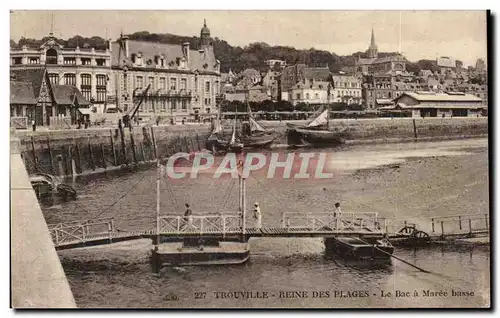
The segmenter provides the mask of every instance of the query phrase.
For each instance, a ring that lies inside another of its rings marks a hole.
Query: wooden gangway
[[[385,219],[379,219],[377,213],[343,213],[337,216],[330,213],[300,213],[288,212],[283,214],[282,227],[250,228],[244,228],[241,215],[236,213],[196,216],[189,217],[168,215],[159,217],[159,232],[155,229],[132,231],[120,231],[116,229],[114,218],[104,218],[69,222],[49,225],[49,229],[56,248],[61,249],[93,245],[99,245],[142,238],[148,238],[155,239],[158,235],[165,238],[182,240],[187,237],[209,237],[225,239],[248,239],[252,237],[328,237],[342,235],[377,235],[381,236],[385,234]]]
[[[143,230],[121,231],[117,229],[113,218],[105,218],[68,222],[49,225],[49,229],[56,249],[68,249],[87,246],[107,244],[144,238],[155,240],[160,236],[162,240],[175,241],[181,241],[186,238],[215,238],[223,240],[247,240],[253,237],[281,237],[288,238],[311,237],[321,237],[326,238],[344,235],[353,236],[382,236],[386,235],[390,238],[411,237],[415,234],[423,231],[415,231],[415,224],[406,221],[398,222],[381,218],[375,212],[365,213],[342,213],[338,216],[331,213],[311,213],[287,212],[283,214],[280,227],[268,227],[262,228],[244,227],[241,215],[237,213],[204,215],[188,217],[171,215],[160,216],[158,230],[152,228]],[[489,215],[463,215],[461,216],[439,217],[430,219],[431,228],[442,232],[424,232],[427,236],[440,239],[459,236],[466,237],[489,233]],[[409,228],[414,231],[404,231]]]

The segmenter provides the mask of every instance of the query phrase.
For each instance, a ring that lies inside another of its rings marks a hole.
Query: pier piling
[[[49,153],[50,159],[50,163],[53,175],[54,174],[56,173],[55,165],[54,167],[54,161],[53,154],[50,143],[50,139],[51,138],[47,137],[47,145]]]
[[[158,157],[157,149],[156,140],[154,132],[154,128],[152,126],[151,129],[151,134],[153,147],[154,159],[157,159]]]
[[[115,149],[113,138],[113,132],[114,131],[110,130],[110,137],[111,147],[113,155],[113,160],[114,166],[118,166],[118,165]]]

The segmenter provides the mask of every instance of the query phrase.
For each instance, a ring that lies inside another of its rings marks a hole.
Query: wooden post
[[[144,141],[140,143],[139,146],[141,151],[142,157],[142,161],[145,162],[146,162],[146,160],[144,148]]]
[[[65,175],[69,175],[68,162],[68,158],[69,150],[67,153],[65,146],[62,146],[63,154],[62,159],[63,157],[64,165],[64,173]]]
[[[485,220],[486,228],[489,232],[488,216],[489,215],[485,214]]]
[[[177,141],[177,150],[178,152],[182,152],[182,147],[181,140],[180,136],[178,136]]]
[[[442,234],[441,236],[444,240],[444,221],[441,221],[441,232]]]
[[[128,160],[127,156],[126,147],[124,136],[124,132],[121,120],[119,120],[119,129],[121,141],[122,153],[124,158],[123,162],[124,164],[128,164]]]
[[[77,168],[78,173],[82,173],[81,160],[81,156],[79,146],[74,139],[74,148],[76,148],[76,152],[77,162],[78,163],[76,168]]]
[[[37,167],[38,161],[36,155],[35,149],[35,145],[33,136],[31,136],[31,140],[32,152],[33,159],[35,171],[37,171]]]
[[[52,172],[55,176],[56,173],[56,170],[54,166],[53,152],[52,151],[50,143],[50,137],[47,137],[47,145],[49,152],[50,158],[50,162],[52,170]]]
[[[416,140],[418,137],[417,132],[416,123],[415,119],[413,119],[413,123],[414,137]]]
[[[70,146],[68,149],[68,154],[69,164],[67,168],[68,173],[66,174],[74,176],[77,172],[73,167],[72,163],[74,159],[73,153],[75,148]]]
[[[107,168],[104,149],[104,144],[102,143],[100,144],[101,154],[102,161],[103,167],[106,169]]]
[[[137,159],[135,148],[135,143],[133,135],[133,131],[132,126],[129,126],[130,136],[132,151],[134,161],[137,165],[138,160]]]
[[[111,145],[113,156],[113,160],[114,166],[118,166],[118,165],[115,149],[113,138],[113,132],[114,131],[110,130],[110,137]]]
[[[187,135],[186,137],[185,135],[183,139],[185,147],[185,152],[188,153],[190,152],[189,147]]]
[[[199,139],[199,135],[197,134],[196,133],[195,138],[197,146],[197,150],[200,151],[201,151],[201,149]]]
[[[432,223],[432,232],[435,232],[434,222],[434,218],[431,219]]]
[[[152,141],[154,153],[154,159],[157,159],[158,158],[157,149],[156,141],[153,127],[151,127],[151,131]]]
[[[472,235],[472,223],[470,217],[468,221],[469,225],[469,235]]]
[[[89,136],[88,143],[89,155],[89,159],[90,165],[93,171],[95,171],[95,165],[93,157],[93,153],[91,144],[90,139],[90,137]]]
[[[458,216],[459,222],[459,229],[462,230],[462,225],[461,216]]]

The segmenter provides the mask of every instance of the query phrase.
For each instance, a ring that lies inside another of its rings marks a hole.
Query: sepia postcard
[[[488,11],[43,11],[15,10],[10,12],[10,152],[11,308],[241,308],[310,308],[385,309],[412,308],[491,308],[489,106]]]

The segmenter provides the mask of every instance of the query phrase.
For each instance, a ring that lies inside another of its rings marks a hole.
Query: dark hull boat
[[[252,136],[247,136],[240,139],[241,143],[242,143],[244,148],[262,148],[269,147],[278,137],[277,135],[271,134],[273,135]]]
[[[394,247],[387,239],[375,238],[365,238],[361,239],[356,237],[337,237],[333,238],[325,238],[325,246],[328,251],[332,251],[346,258],[376,260],[389,260],[394,251]]]
[[[193,244],[184,239],[184,242],[180,242],[162,243],[157,251],[153,251],[153,262],[156,262],[155,266],[161,267],[168,266],[192,266],[242,264],[246,262],[249,258],[250,254],[249,246],[247,242],[222,242],[217,241],[211,242],[206,242],[202,245],[197,244]]]
[[[294,128],[288,127],[287,134],[288,144],[292,146],[332,146],[339,145],[343,143],[343,139],[342,138],[343,134],[336,132],[326,130],[322,130],[302,128]]]
[[[287,123],[287,134],[288,144],[291,146],[334,146],[342,144],[344,133],[335,131],[329,131],[329,111],[325,110],[317,117],[306,126],[298,126]]]

